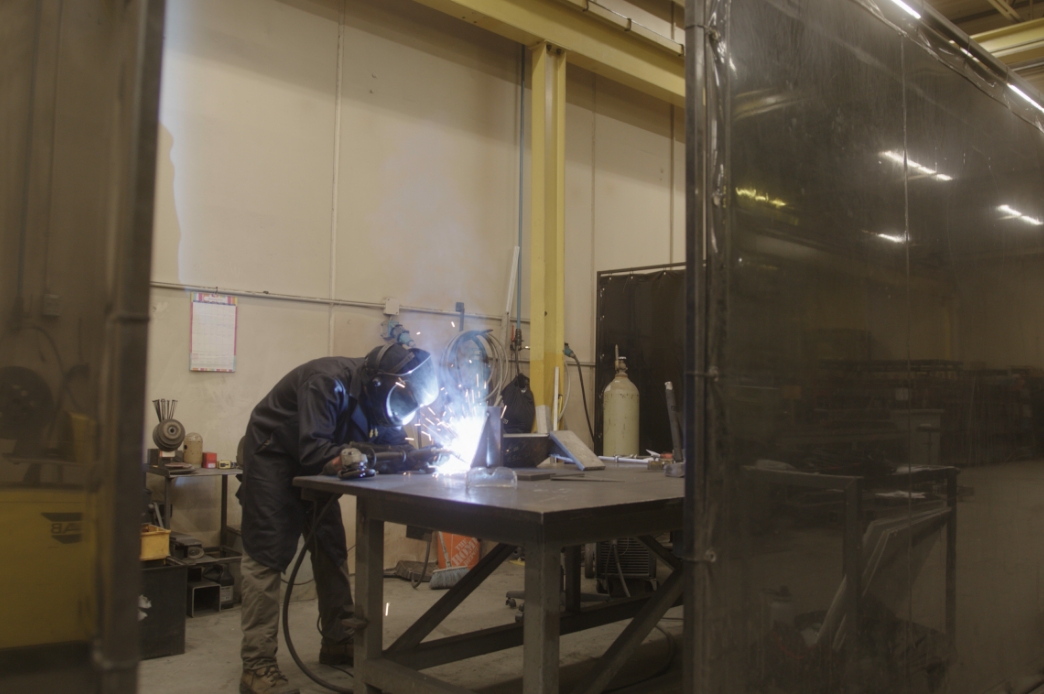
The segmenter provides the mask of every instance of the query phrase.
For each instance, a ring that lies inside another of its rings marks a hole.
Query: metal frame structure
[[[565,50],[571,63],[676,105],[683,104],[685,89],[682,45],[648,31],[624,17],[586,0],[415,0],[423,4],[486,29],[526,46],[547,42]]]
[[[565,375],[563,347],[565,339],[565,157],[566,55],[562,49],[547,43],[540,43],[527,51],[532,89],[531,111],[530,222],[531,228],[530,281],[530,377],[536,405],[551,405],[556,388],[555,379],[556,367],[560,378]]]
[[[815,474],[792,471],[768,470],[748,466],[742,469],[746,477],[756,483],[844,492],[843,573],[848,583],[846,611],[849,617],[846,622],[847,634],[845,642],[850,648],[848,661],[857,662],[861,639],[860,631],[861,623],[863,559],[862,541],[864,528],[863,491],[882,489],[907,488],[916,484],[942,482],[946,483],[946,502],[950,517],[946,523],[947,533],[945,567],[945,626],[947,640],[952,653],[955,647],[956,633],[956,535],[957,509],[957,467],[939,466],[906,472],[898,472],[881,479],[871,481],[861,476]]]
[[[682,582],[681,561],[654,540],[655,535],[682,528],[682,490],[680,481],[656,472],[620,469],[593,473],[591,479],[524,481],[515,489],[455,489],[428,475],[382,476],[366,481],[344,481],[321,476],[295,478],[294,486],[320,493],[347,494],[357,496],[355,685],[372,694],[382,690],[464,694],[466,690],[417,671],[421,669],[522,645],[524,694],[556,694],[559,690],[559,636],[631,618],[631,622],[573,690],[574,694],[596,694],[603,691],[667,610],[681,600]],[[490,539],[500,543],[387,649],[382,648],[384,528],[386,522],[438,527],[449,532]],[[593,607],[581,607],[579,547],[585,544],[621,536],[638,536],[673,572],[652,595],[603,603]],[[525,586],[526,606],[524,621],[430,641],[423,640],[520,545],[526,550]],[[566,551],[565,612],[562,608],[562,551]],[[571,494],[560,494],[563,483],[571,486]]]
[[[172,489],[174,481],[181,478],[220,477],[221,483],[220,525],[219,536],[219,548],[226,548],[229,544],[226,536],[228,504],[228,480],[229,476],[242,474],[242,469],[216,469],[198,468],[189,473],[173,474],[164,467],[150,465],[146,467],[146,473],[161,476],[164,480],[164,492],[163,496],[164,510],[164,524],[166,529],[171,529],[172,504]]]

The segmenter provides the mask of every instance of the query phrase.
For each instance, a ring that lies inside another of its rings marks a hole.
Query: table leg
[[[581,547],[577,546],[565,547],[565,610],[570,613],[578,613],[581,608]]]
[[[164,519],[165,529],[170,530],[171,528],[171,502],[172,480],[170,476],[164,476]]]
[[[219,543],[219,549],[223,549],[226,545],[227,514],[228,510],[228,475],[221,475],[221,495],[220,518]]]
[[[946,606],[946,627],[947,637],[952,653],[956,648],[956,628],[957,602],[956,581],[957,577],[956,564],[957,518],[957,470],[950,470],[947,480],[947,504],[950,511],[950,516],[947,526],[945,594]]]
[[[354,613],[361,625],[355,632],[355,672],[356,691],[368,694],[379,694],[379,689],[367,683],[371,661],[381,660],[383,648],[383,587],[384,521],[368,518],[365,499],[357,498],[356,525],[356,580],[357,600]]]
[[[559,654],[561,583],[560,546],[534,543],[526,546],[525,585],[526,604],[523,621],[524,644],[523,649],[523,694],[557,694],[559,690]]]

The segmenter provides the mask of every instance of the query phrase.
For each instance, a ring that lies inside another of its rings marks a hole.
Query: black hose
[[[572,356],[577,365],[584,408],[585,416],[592,442],[596,441],[589,413],[582,371],[582,367],[578,358],[575,353]]]
[[[430,557],[430,552],[432,545],[434,534],[432,534],[429,538],[427,545],[425,557],[420,578],[415,583],[411,577],[410,581],[413,589],[417,589],[420,584],[424,582],[425,579]]]
[[[613,540],[611,544],[612,549],[616,562],[618,575],[621,582],[622,588],[627,598],[632,597],[629,591],[622,569],[621,561],[620,560],[617,545],[617,541]]]
[[[305,551],[301,551],[293,567],[285,590],[282,608],[283,633],[287,648],[292,658],[302,672],[319,685],[338,694],[355,694],[353,689],[328,682],[315,673],[305,665],[297,653],[290,635],[288,615],[292,592],[297,574],[303,562]],[[339,497],[333,496],[319,512],[313,515],[313,522],[305,541],[305,548],[308,549],[311,545],[318,527],[318,522]],[[346,670],[341,670],[349,675]],[[316,549],[309,549],[310,552]]]

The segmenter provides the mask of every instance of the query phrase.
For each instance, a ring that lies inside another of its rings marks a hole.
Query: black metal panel
[[[663,452],[672,451],[672,441],[666,403],[665,382],[670,381],[675,384],[678,403],[683,402],[683,355],[685,336],[685,271],[676,269],[663,269],[654,272],[612,271],[599,273],[598,282],[595,383],[595,417],[596,451],[602,451],[603,404],[602,392],[615,376],[615,346],[619,346],[621,356],[627,357],[628,376],[639,389],[639,448],[642,453],[647,449]]]
[[[1044,107],[1032,90],[982,55],[917,0],[690,0],[687,24],[690,89],[687,253],[690,287],[687,436],[691,458],[687,478],[687,690],[740,692],[977,692],[1039,687],[1041,640],[1037,579],[1044,562],[1024,552],[1044,531],[1033,491],[1044,487],[1040,394],[1044,388]]]

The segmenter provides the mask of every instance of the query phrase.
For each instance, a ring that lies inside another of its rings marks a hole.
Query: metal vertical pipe
[[[706,278],[705,257],[706,185],[706,142],[707,132],[705,55],[706,37],[705,22],[706,0],[686,0],[685,28],[686,52],[686,118],[685,122],[686,166],[685,220],[686,226],[686,327],[684,408],[685,412],[685,459],[684,590],[683,692],[695,692],[704,690],[706,671],[700,617],[705,600],[706,584],[701,546],[700,517],[704,505],[701,496],[706,465],[706,392],[704,375],[706,371]]]
[[[124,23],[119,36],[124,67],[121,109],[113,128],[121,133],[119,175],[113,182],[118,213],[114,224],[116,256],[113,305],[107,316],[109,366],[104,416],[108,429],[103,453],[109,460],[102,485],[107,489],[103,497],[111,516],[102,529],[109,534],[101,556],[99,597],[101,613],[98,644],[94,660],[98,683],[96,691],[106,694],[128,694],[137,690],[139,562],[140,553],[141,493],[143,481],[141,433],[143,429],[152,242],[153,205],[165,0],[141,0],[121,4],[119,20]]]
[[[566,56],[562,50],[547,43],[542,43],[530,49],[532,94],[531,143],[530,291],[531,295],[530,372],[532,390],[536,405],[550,405],[556,381],[554,377],[555,368],[564,373],[564,217],[565,118]]]

